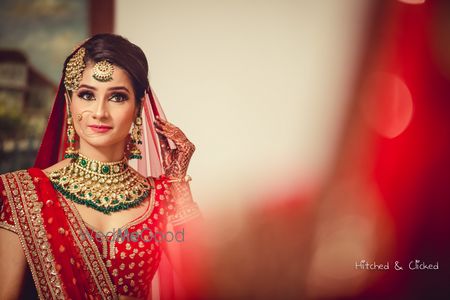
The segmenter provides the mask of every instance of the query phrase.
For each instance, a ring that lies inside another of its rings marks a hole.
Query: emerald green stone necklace
[[[91,207],[106,214],[137,206],[148,196],[152,187],[145,177],[142,176],[129,166],[125,157],[121,161],[108,163],[92,160],[79,153],[67,166],[59,170],[50,173],[49,177],[55,189],[67,198],[77,203]]]

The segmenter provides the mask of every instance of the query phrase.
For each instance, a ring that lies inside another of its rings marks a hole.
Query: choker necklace
[[[79,153],[69,165],[59,170],[50,173],[49,177],[55,189],[67,198],[77,203],[91,207],[106,214],[137,206],[149,195],[150,189],[153,188],[148,181],[128,165],[126,157],[117,162],[110,162],[106,163],[90,159]]]

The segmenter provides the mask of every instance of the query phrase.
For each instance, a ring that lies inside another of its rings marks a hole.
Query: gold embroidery
[[[34,281],[39,298],[44,299],[65,299],[66,297],[55,264],[53,255],[51,251],[45,231],[44,223],[41,214],[42,203],[38,202],[37,194],[31,177],[27,171],[22,170],[15,172],[6,174],[1,176],[10,205],[13,218],[17,231],[20,240]]]
[[[0,221],[0,228],[3,228],[13,232],[17,234],[17,232],[15,228],[15,226],[11,225],[8,223],[4,221]]]
[[[83,259],[91,274],[93,274],[92,278],[95,282],[95,284],[102,297],[106,299],[118,299],[116,288],[111,279],[97,247],[94,242],[89,236],[89,232],[77,210],[71,202],[66,200],[59,194],[58,199],[60,203],[67,215],[69,220],[72,237],[77,245]],[[80,241],[83,237],[84,241]]]

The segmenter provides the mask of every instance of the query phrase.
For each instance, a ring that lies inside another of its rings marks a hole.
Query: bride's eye
[[[82,91],[78,93],[78,97],[81,99],[88,101],[96,100],[95,99],[95,98],[92,92],[86,91]]]
[[[110,98],[111,101],[116,102],[123,102],[127,100],[128,100],[128,96],[126,94],[120,93],[114,93]]]

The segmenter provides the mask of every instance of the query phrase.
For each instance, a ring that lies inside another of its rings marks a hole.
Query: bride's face
[[[122,69],[114,65],[114,70],[111,81],[101,82],[93,78],[93,63],[88,63],[84,71],[78,90],[72,93],[72,99],[70,107],[72,114],[75,130],[80,139],[80,144],[86,143],[94,147],[125,147],[128,134],[137,112],[135,97],[131,81],[127,73]]]

